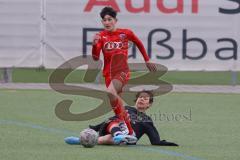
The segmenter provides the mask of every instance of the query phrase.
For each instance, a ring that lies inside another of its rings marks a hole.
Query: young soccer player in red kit
[[[94,60],[99,60],[101,50],[104,58],[104,64],[103,75],[105,78],[105,82],[107,89],[109,93],[110,102],[113,110],[116,116],[123,122],[122,124],[127,126],[129,135],[134,135],[134,132],[130,122],[130,120],[123,106],[123,103],[119,95],[122,91],[122,89],[129,79],[130,77],[129,68],[127,63],[128,57],[128,45],[130,41],[136,44],[142,55],[145,61],[147,68],[151,71],[156,71],[156,66],[148,60],[149,58],[144,47],[142,43],[138,38],[132,31],[128,29],[124,29],[116,28],[117,18],[116,19],[117,13],[112,7],[106,7],[102,9],[100,14],[104,28],[104,30],[96,34],[93,41],[92,56]]]

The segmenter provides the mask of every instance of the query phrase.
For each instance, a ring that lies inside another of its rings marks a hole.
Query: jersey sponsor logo
[[[114,42],[111,41],[107,42],[104,44],[104,49],[106,50],[121,49],[128,49],[128,42],[120,42],[122,41],[118,42]]]

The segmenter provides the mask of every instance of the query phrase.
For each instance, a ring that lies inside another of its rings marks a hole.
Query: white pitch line
[[[170,92],[182,92],[201,93],[227,93],[240,94],[240,85],[235,86],[225,85],[173,85],[173,90]],[[0,83],[0,89],[33,89],[48,90],[52,90],[48,83]],[[92,84],[88,83],[82,84],[71,84],[67,83],[66,85],[80,86],[83,87],[95,89],[100,90],[105,90],[105,86],[101,84]],[[132,88],[140,88],[137,90],[148,88],[147,84],[142,86]],[[149,87],[150,88],[154,89],[154,86],[150,85]]]

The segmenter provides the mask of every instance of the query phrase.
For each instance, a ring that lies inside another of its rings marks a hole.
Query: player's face
[[[136,101],[136,106],[137,110],[141,112],[145,112],[150,106],[151,105],[150,102],[150,98],[148,94],[143,92],[143,93],[140,94]]]
[[[117,21],[116,19],[109,15],[107,15],[102,19],[102,23],[103,25],[105,30],[110,31],[114,31],[115,30],[115,26]]]

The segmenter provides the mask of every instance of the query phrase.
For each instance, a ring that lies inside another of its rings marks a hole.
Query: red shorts
[[[113,56],[110,62],[110,64],[106,69],[106,71],[109,71],[104,75],[105,77],[105,83],[107,87],[110,85],[111,81],[115,79],[120,81],[125,85],[129,79],[130,75],[129,68],[127,62],[127,56],[123,54],[117,54]]]
[[[121,81],[121,82],[123,85],[123,86],[127,83],[130,78],[130,72],[125,73],[127,72],[120,72],[122,73],[117,73],[111,76],[112,75],[106,76],[105,77],[105,84],[107,88],[110,84],[111,82],[111,81],[115,79]]]

